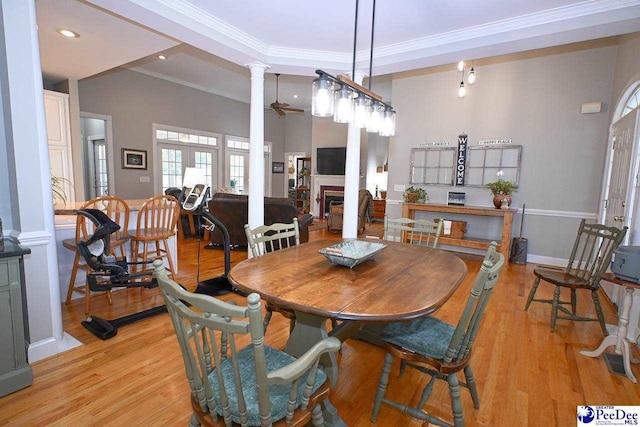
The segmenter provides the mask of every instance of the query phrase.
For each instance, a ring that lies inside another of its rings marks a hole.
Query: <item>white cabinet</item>
[[[69,97],[67,94],[45,90],[44,97],[48,144],[51,170],[51,175],[56,177],[63,178],[61,185],[67,198],[67,202],[75,202],[73,187],[74,179],[73,179],[71,142],[70,133],[69,108]]]

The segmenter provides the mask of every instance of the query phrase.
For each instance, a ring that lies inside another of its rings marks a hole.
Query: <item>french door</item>
[[[95,139],[89,136],[90,158],[90,173],[92,182],[91,183],[90,194],[91,198],[108,195],[109,193],[108,175],[107,166],[107,151],[104,137]]]
[[[186,167],[196,167],[203,171],[207,184],[212,188],[216,188],[219,186],[218,179],[218,149],[214,148],[185,146],[180,144],[158,143],[160,155],[161,185],[161,189],[163,193],[168,187],[182,187],[184,174]]]

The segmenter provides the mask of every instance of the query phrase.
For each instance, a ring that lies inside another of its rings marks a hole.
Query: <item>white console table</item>
[[[627,331],[629,320],[629,316],[633,299],[633,293],[635,289],[640,289],[640,284],[630,282],[622,280],[616,277],[611,273],[605,273],[602,277],[603,279],[617,284],[625,288],[625,292],[622,311],[620,315],[619,324],[615,335],[611,334],[604,338],[599,347],[593,351],[582,350],[580,354],[590,357],[599,357],[609,346],[615,346],[615,354],[622,357],[625,375],[633,382],[637,384],[637,380],[631,369],[631,345],[630,341],[627,337]]]

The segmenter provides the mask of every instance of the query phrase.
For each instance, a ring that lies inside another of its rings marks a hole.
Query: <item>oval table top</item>
[[[460,258],[446,251],[396,242],[381,241],[388,246],[379,252],[373,258],[354,267],[334,266],[317,250],[340,242],[334,238],[310,242],[243,261],[230,270],[229,279],[239,289],[246,292],[256,292],[267,301],[283,307],[323,317],[343,320],[390,321],[411,319],[433,312],[444,304],[466,276],[467,266]]]
[[[80,202],[59,202],[54,204],[54,215],[75,215],[77,211],[81,209],[88,201],[82,201]],[[129,207],[130,211],[139,211],[141,207],[148,199],[129,199],[125,201]]]

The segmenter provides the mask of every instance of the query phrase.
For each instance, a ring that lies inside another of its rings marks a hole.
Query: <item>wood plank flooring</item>
[[[580,349],[594,349],[603,338],[598,324],[559,321],[555,333],[549,332],[550,306],[534,302],[527,313],[523,309],[533,278],[532,266],[509,265],[505,268],[488,309],[472,358],[482,408],[474,410],[468,391],[462,390],[463,410],[467,426],[576,426],[576,405],[636,405],[640,403],[640,386],[623,377],[611,374],[602,358],[589,358],[579,354]],[[0,425],[21,426],[53,425],[62,426],[150,426],[187,425],[190,417],[189,391],[179,350],[168,315],[161,315],[120,328],[117,336],[104,342],[89,334],[79,323],[85,316],[81,298],[69,306],[62,305],[64,329],[86,345],[32,365],[35,378],[33,386],[0,399]],[[349,426],[369,426],[371,409],[384,354],[383,349],[349,339],[343,346],[338,384],[332,391],[331,400]],[[92,313],[105,318],[114,318],[163,303],[157,290],[127,290],[114,292],[112,307],[101,294],[92,297]],[[190,290],[196,286],[198,240],[179,239],[180,273],[176,279]],[[468,277],[451,299],[436,315],[455,324],[479,266],[477,259],[465,257],[469,270]],[[389,392],[399,400],[416,402],[427,379],[409,371],[401,381],[392,373]],[[223,270],[222,250],[202,249],[200,276],[203,280],[220,275]],[[445,383],[438,381],[427,408],[435,414],[451,421],[449,393]],[[422,423],[383,405],[376,426],[418,426]],[[266,337],[268,345],[282,348],[288,335],[288,324],[283,317],[275,314]],[[589,296],[579,294],[579,312],[593,312]],[[325,229],[311,232],[312,239],[341,236]],[[613,308],[605,304],[605,313],[608,323],[618,323]],[[232,250],[232,265],[246,258],[246,252]],[[365,234],[381,234],[381,223],[374,223]],[[542,283],[538,294],[552,296],[552,287]],[[231,294],[221,298],[242,302],[242,298]],[[636,364],[632,369],[640,377],[640,370]]]

